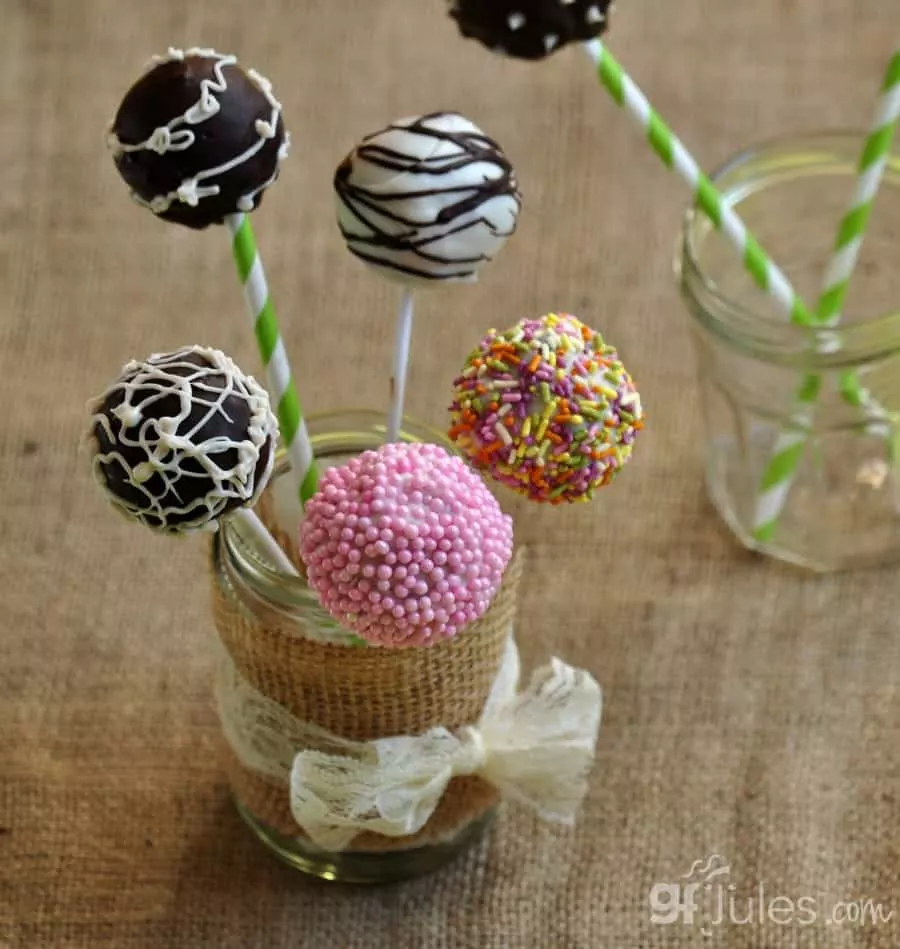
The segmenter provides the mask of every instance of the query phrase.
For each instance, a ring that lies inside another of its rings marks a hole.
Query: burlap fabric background
[[[0,644],[0,947],[103,949],[571,949],[717,945],[733,947],[890,947],[900,942],[900,653],[896,570],[818,580],[741,554],[712,516],[701,487],[697,408],[688,335],[669,272],[672,243],[684,197],[601,93],[577,51],[536,67],[506,62],[458,39],[438,0],[281,0],[131,3],[114,0],[0,0]],[[519,534],[532,550],[520,637],[527,662],[555,653],[591,669],[606,687],[605,721],[591,790],[578,831],[564,834],[510,810],[486,845],[435,877],[374,892],[313,886],[267,857],[232,812],[219,759],[211,691],[213,656],[202,543],[157,540],[115,517],[92,487],[75,449],[85,402],[131,356],[195,341],[219,345],[248,367],[257,365],[222,233],[179,231],[131,205],[103,148],[103,126],[147,53],[192,42],[236,50],[274,80],[294,135],[295,153],[255,221],[308,409],[377,403],[385,397],[395,292],[348,257],[333,224],[329,182],[334,166],[358,136],[397,116],[451,106],[468,113],[502,142],[518,168],[527,205],[518,235],[477,286],[422,294],[408,404],[419,416],[440,423],[450,377],[482,329],[554,308],[568,308],[603,328],[621,349],[641,383],[651,421],[628,472],[590,508],[527,511]],[[796,128],[854,124],[869,113],[873,82],[900,26],[897,0],[622,1],[613,46],[707,165],[748,142]],[[676,880],[715,851],[727,859],[738,895],[751,897],[762,880],[768,897],[870,898],[894,909],[892,926],[746,926],[652,925],[646,898],[654,883]]]

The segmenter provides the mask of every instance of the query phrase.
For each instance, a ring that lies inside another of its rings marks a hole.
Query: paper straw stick
[[[858,163],[856,185],[851,203],[839,226],[832,257],[826,271],[822,293],[817,306],[816,319],[822,326],[833,326],[839,323],[849,287],[860,253],[876,196],[887,166],[900,114],[900,48],[890,60],[881,89],[875,115]],[[796,395],[791,428],[780,434],[763,476],[754,518],[754,537],[761,542],[771,541],[775,533],[779,517],[789,495],[806,443],[813,416],[813,407],[821,388],[821,377],[810,373],[804,379]],[[854,370],[845,370],[840,377],[840,391],[845,401],[882,421],[878,433],[889,436],[888,414],[869,393]]]
[[[692,190],[697,206],[733,245],[740,255],[746,270],[756,283],[794,323],[807,326],[814,324],[814,318],[784,274],[769,257],[680,141],[653,108],[643,93],[599,39],[584,43],[585,50],[595,62],[600,80],[617,104],[621,106],[645,132],[650,146],[666,166],[677,174]]]
[[[302,506],[310,499],[317,489],[318,474],[313,451],[269,292],[267,282],[249,218],[246,214],[240,213],[227,216],[226,224],[232,237],[233,254],[243,289],[248,311],[252,321],[261,359],[266,372],[269,394],[274,404]]]
[[[858,175],[852,202],[840,225],[835,244],[835,250],[826,272],[823,292],[817,307],[817,318],[827,326],[838,323],[862,246],[875,199],[886,169],[900,112],[900,48],[898,48],[889,63],[882,85],[876,112],[858,164]]]
[[[296,576],[298,572],[281,547],[275,540],[255,512],[247,508],[238,508],[232,516],[243,524],[259,546],[261,550],[271,561],[274,566],[283,573]]]
[[[386,441],[390,443],[398,440],[403,414],[413,321],[414,303],[412,291],[404,287],[401,296],[400,307],[398,313],[390,392],[391,402],[388,419]]]

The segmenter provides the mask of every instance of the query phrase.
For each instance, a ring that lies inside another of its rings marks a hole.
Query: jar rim
[[[727,337],[743,340],[778,360],[794,361],[797,357],[826,366],[842,365],[851,354],[854,360],[894,352],[900,345],[900,309],[833,326],[809,327],[788,322],[735,300],[712,279],[700,262],[700,228],[710,226],[698,206],[691,206],[684,212],[674,265],[677,279],[683,290],[697,301],[710,328]],[[854,169],[866,131],[852,129],[799,132],[770,138],[746,147],[717,166],[709,177],[727,198],[738,190],[738,179],[723,190],[722,182],[757,164],[802,153],[808,156],[807,167],[821,169],[844,167],[851,161]],[[900,152],[895,145],[889,158],[885,178],[900,188]]]

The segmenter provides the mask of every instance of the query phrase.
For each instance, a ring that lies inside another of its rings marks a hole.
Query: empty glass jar
[[[897,251],[900,239],[900,155],[889,162],[840,322],[814,329],[791,324],[746,274],[738,254],[698,211],[688,212],[675,262],[681,291],[690,313],[697,354],[708,492],[721,516],[744,546],[798,565],[822,571],[890,562],[900,558],[900,480],[898,476],[898,414],[900,410],[900,286]],[[812,310],[817,304],[838,226],[850,202],[863,137],[854,134],[830,133],[782,140],[742,152],[713,176],[719,189],[786,274]]]

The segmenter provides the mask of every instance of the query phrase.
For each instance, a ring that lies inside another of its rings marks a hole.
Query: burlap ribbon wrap
[[[382,851],[406,849],[448,841],[506,797],[525,802],[548,820],[571,821],[583,795],[586,772],[592,760],[600,716],[601,692],[594,679],[555,660],[537,672],[524,692],[518,693],[519,661],[512,633],[525,554],[519,549],[508,567],[501,588],[487,613],[455,637],[426,648],[399,649],[357,648],[322,641],[314,616],[290,615],[236,588],[222,569],[214,571],[213,612],[224,649],[218,685],[218,698],[231,788],[244,807],[270,828],[326,850]]]
[[[480,775],[505,795],[532,808],[545,820],[571,824],[586,790],[586,776],[593,759],[601,712],[601,689],[592,677],[555,659],[536,672],[524,692],[517,692],[520,671],[518,651],[510,635],[499,672],[479,723],[453,731],[439,726],[419,735],[389,737],[366,742],[349,741],[301,720],[267,698],[240,676],[231,660],[224,658],[217,691],[224,735],[243,766],[287,785],[293,818],[315,845],[332,852],[346,849],[363,831],[394,838],[415,835],[427,825],[454,776]]]

